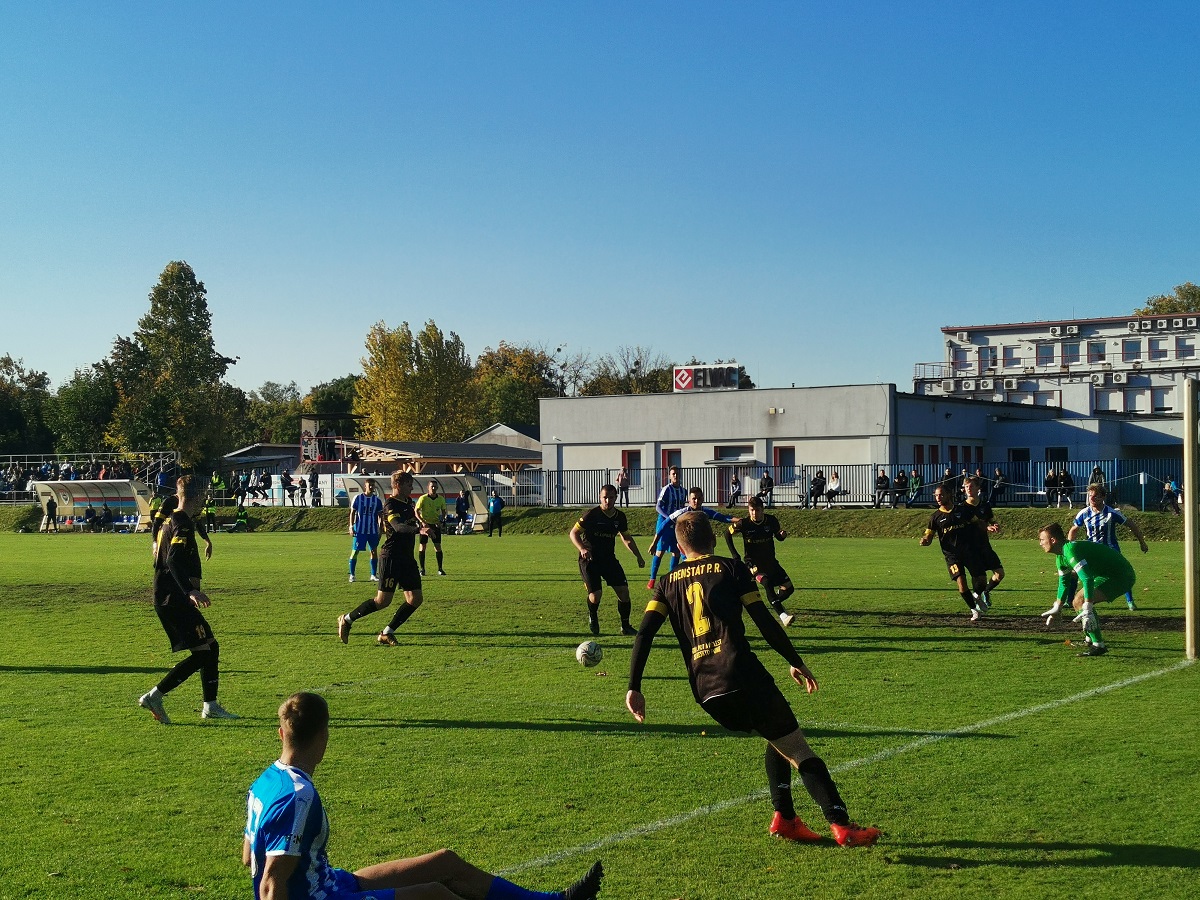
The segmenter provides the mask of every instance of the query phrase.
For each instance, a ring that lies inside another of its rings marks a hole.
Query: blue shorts
[[[358,552],[368,550],[375,552],[378,546],[380,539],[379,534],[370,535],[362,534],[356,534],[353,538],[353,545],[352,552]]]
[[[334,869],[335,881],[334,893],[327,895],[330,900],[395,900],[395,890],[390,888],[367,891],[362,891],[355,876],[351,872],[340,869]]]
[[[668,553],[675,555],[680,555],[676,534],[673,526],[657,533],[658,542],[657,547],[657,552],[665,554]]]

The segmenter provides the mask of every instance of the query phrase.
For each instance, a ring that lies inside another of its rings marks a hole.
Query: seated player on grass
[[[470,865],[448,848],[421,856],[376,864],[351,873],[331,866],[325,853],[330,824],[311,777],[324,757],[329,738],[329,711],[325,700],[315,693],[296,693],[279,707],[279,733],[282,743],[282,755],[251,786],[247,800],[247,817],[242,854],[243,864],[251,868],[255,900],[470,900],[595,900],[604,871],[599,861],[581,878],[562,892],[539,892],[526,889]]]
[[[825,763],[811,750],[786,699],[750,646],[742,616],[744,608],[771,647],[790,664],[790,677],[810,694],[819,689],[816,680],[797,653],[780,624],[762,602],[756,586],[744,564],[714,556],[715,537],[708,519],[696,511],[683,515],[676,524],[678,542],[687,559],[671,573],[659,579],[634,642],[626,705],[638,722],[645,722],[646,707],[640,684],[655,635],[668,618],[678,641],[695,699],[714,720],[731,731],[756,732],[766,739],[766,772],[775,812],[769,832],[791,841],[816,842],[823,839],[795,814],[791,791],[791,770],[795,766],[807,791],[822,810],[837,843],[843,846],[871,845],[879,838],[879,829],[854,824]]]
[[[1067,541],[1061,526],[1053,522],[1039,531],[1039,543],[1044,552],[1055,555],[1059,578],[1058,593],[1053,606],[1042,614],[1048,627],[1068,600],[1078,613],[1073,621],[1081,623],[1084,634],[1085,649],[1079,656],[1101,656],[1107,652],[1093,604],[1107,601],[1130,591],[1137,578],[1132,566],[1119,552],[1107,546],[1087,541]]]

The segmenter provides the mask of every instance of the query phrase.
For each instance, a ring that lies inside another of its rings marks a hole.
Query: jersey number
[[[688,585],[686,591],[686,598],[692,612],[693,636],[698,638],[708,633],[711,628],[711,622],[705,610],[703,586],[693,582]]]

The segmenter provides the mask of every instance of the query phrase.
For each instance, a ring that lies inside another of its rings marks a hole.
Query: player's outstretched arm
[[[777,619],[761,600],[756,599],[745,608],[755,624],[763,635],[770,647],[788,662],[790,666],[802,671],[807,671],[801,658],[792,644],[790,639]]]
[[[645,720],[645,702],[640,690],[642,678],[655,635],[665,620],[665,614],[648,609],[644,615],[632,648],[626,705],[630,712],[640,723]]]
[[[789,673],[793,680],[810,694],[815,693],[818,689],[818,684],[815,678],[805,665],[799,667],[791,666]]]
[[[1141,552],[1147,553],[1149,548],[1143,534],[1134,520],[1130,519],[1126,519],[1126,524],[1134,535],[1139,541]]]
[[[621,532],[621,538],[623,542],[637,560],[639,568],[645,568],[645,560],[642,555],[633,538],[627,532]]]
[[[645,719],[645,701],[644,697],[639,691],[629,690],[626,697],[626,705],[628,710],[639,723],[644,723]]]
[[[733,538],[734,528],[725,529],[724,536],[730,555],[732,559],[740,561],[741,558],[736,549]]]

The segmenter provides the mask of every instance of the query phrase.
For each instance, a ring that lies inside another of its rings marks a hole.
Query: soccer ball
[[[578,662],[585,667],[592,667],[600,663],[603,657],[603,653],[602,649],[598,643],[594,641],[585,641],[577,647],[575,655]]]

